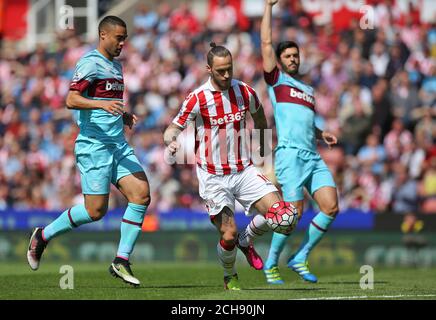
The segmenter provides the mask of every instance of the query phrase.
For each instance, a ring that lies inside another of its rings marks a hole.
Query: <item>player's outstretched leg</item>
[[[334,217],[329,216],[322,212],[321,212],[313,218],[311,223],[306,232],[303,242],[298,250],[295,254],[291,256],[288,262],[288,267],[294,271],[299,274],[302,279],[309,282],[316,283],[318,280],[316,276],[310,272],[308,262],[308,256],[310,252],[322,238],[330,225],[334,221]]]
[[[142,225],[147,206],[132,203],[128,203],[128,206],[123,217],[121,225],[121,236],[116,257],[109,268],[109,272],[114,276],[120,278],[124,281],[134,286],[140,286],[140,281],[134,277],[130,267],[129,259],[138,238],[141,232]]]
[[[43,229],[39,228],[34,229],[31,236],[27,253],[28,262],[32,270],[38,270],[42,254],[49,241],[53,238],[83,224],[92,222],[92,219],[83,205],[77,205],[65,211],[55,220]]]
[[[239,234],[237,243],[237,247],[244,253],[248,262],[254,269],[259,270],[263,270],[263,263],[262,259],[259,254],[255,250],[253,244],[254,239],[260,236],[269,231],[269,227],[268,226],[265,218],[260,213],[252,219],[243,232]]]
[[[263,270],[268,284],[283,284],[284,282],[281,277],[278,266],[278,263],[280,255],[283,250],[286,243],[290,235],[286,235],[274,232],[273,235],[269,252],[268,257],[265,263]]]

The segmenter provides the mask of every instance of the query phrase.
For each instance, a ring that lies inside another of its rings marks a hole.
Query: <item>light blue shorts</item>
[[[133,148],[129,146],[127,142],[113,143],[112,144],[102,143],[94,139],[89,138],[76,140],[75,149],[76,160],[81,176],[82,194],[109,194],[110,190],[110,183],[116,184],[123,177],[138,172],[143,172],[143,169],[134,153]]]
[[[283,196],[285,201],[298,201],[304,199],[304,186],[307,190],[312,196],[316,191],[322,187],[337,187],[330,171],[325,163],[319,154],[296,148],[280,147],[275,151],[275,168],[276,176],[282,188]]]

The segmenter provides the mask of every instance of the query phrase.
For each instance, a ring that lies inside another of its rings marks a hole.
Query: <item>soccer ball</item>
[[[292,204],[288,202],[281,201],[274,204],[268,211],[265,216],[268,226],[275,232],[287,235],[291,233],[297,224],[298,218],[297,210]]]

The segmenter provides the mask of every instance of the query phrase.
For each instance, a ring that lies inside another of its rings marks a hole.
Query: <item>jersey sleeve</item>
[[[197,95],[193,93],[190,93],[186,98],[183,103],[181,108],[177,116],[174,118],[173,123],[177,125],[182,128],[186,128],[187,125],[189,121],[193,121],[196,117],[196,116],[199,111],[199,101]]]
[[[96,66],[95,62],[88,59],[83,59],[77,63],[76,67],[72,81],[70,85],[70,90],[77,91],[83,93],[97,77],[97,73]]]
[[[264,71],[264,78],[267,84],[271,86],[275,85],[278,82],[280,74],[280,71],[277,66],[270,72],[269,73]]]
[[[260,101],[254,89],[247,85],[248,86],[246,86],[248,90],[250,95],[249,102],[249,109],[250,113],[256,113],[260,107],[261,105]]]

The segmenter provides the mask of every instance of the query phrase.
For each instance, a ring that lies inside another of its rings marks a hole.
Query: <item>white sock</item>
[[[263,215],[259,214],[255,216],[254,217],[247,226],[244,232],[240,233],[239,238],[239,244],[244,247],[246,247],[253,243],[254,239],[262,235],[270,230],[267,224],[267,222]]]
[[[236,274],[235,263],[236,259],[237,251],[235,246],[231,249],[224,244],[225,243],[221,244],[222,240],[217,244],[218,259],[219,261],[224,270],[224,276],[231,276],[235,274]],[[224,248],[223,245],[227,247],[228,248]]]

